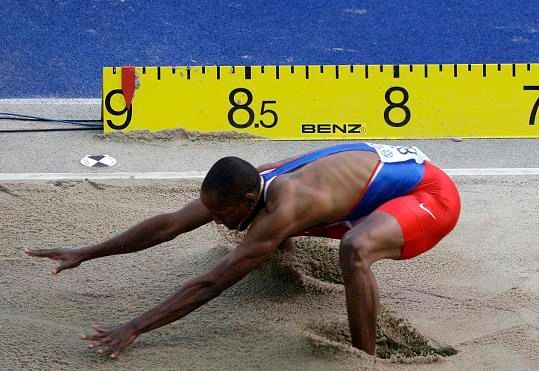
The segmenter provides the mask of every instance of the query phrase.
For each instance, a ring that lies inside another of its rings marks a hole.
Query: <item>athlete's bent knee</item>
[[[374,244],[373,240],[368,233],[357,233],[351,234],[347,233],[343,237],[340,244],[339,254],[341,267],[344,273],[357,269],[361,269],[368,268],[371,264],[369,251],[371,251]]]

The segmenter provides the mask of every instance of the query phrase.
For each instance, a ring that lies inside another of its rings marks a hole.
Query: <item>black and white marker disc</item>
[[[81,164],[88,167],[108,167],[112,166],[116,164],[116,160],[112,157],[108,155],[86,155],[85,157],[81,159]]]

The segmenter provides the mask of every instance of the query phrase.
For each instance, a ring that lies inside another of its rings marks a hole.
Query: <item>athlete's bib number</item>
[[[368,145],[374,148],[377,152],[382,162],[390,163],[393,162],[402,162],[410,160],[413,160],[418,163],[423,163],[424,161],[429,159],[424,153],[415,146],[410,147],[406,146],[393,146],[389,145],[377,144],[368,143]]]

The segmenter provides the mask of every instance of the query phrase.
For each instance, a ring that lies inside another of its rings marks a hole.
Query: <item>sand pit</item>
[[[529,227],[537,221],[539,178],[528,178],[525,184],[518,180],[486,181],[479,178],[458,183],[463,195],[463,217],[454,234],[425,256],[409,262],[380,262],[373,268],[380,285],[382,307],[378,326],[377,357],[370,357],[350,346],[342,286],[337,261],[337,243],[319,239],[300,239],[295,254],[279,253],[269,262],[204,307],[178,322],[141,336],[119,360],[113,361],[89,352],[78,335],[89,331],[92,323],[111,325],[123,323],[169,296],[181,283],[206,270],[231,249],[241,236],[227,233],[212,224],[158,247],[135,254],[98,259],[53,277],[47,274],[52,262],[28,258],[21,252],[24,247],[75,247],[107,238],[152,215],[177,209],[197,195],[199,183],[193,182],[60,182],[25,184],[5,183],[0,185],[0,205],[3,217],[0,233],[0,309],[2,336],[0,340],[0,369],[201,369],[407,369],[533,369],[537,367],[538,327],[537,262],[537,230]],[[518,191],[518,200],[503,198],[508,186]],[[513,230],[527,230],[526,236],[515,234]],[[501,223],[509,218],[512,225]]]

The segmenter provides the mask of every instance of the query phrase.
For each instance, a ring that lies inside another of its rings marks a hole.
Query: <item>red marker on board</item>
[[[134,95],[136,74],[135,76],[135,66],[122,66],[121,69],[122,73],[121,74],[122,91],[124,98],[127,109],[131,108],[132,100]]]

